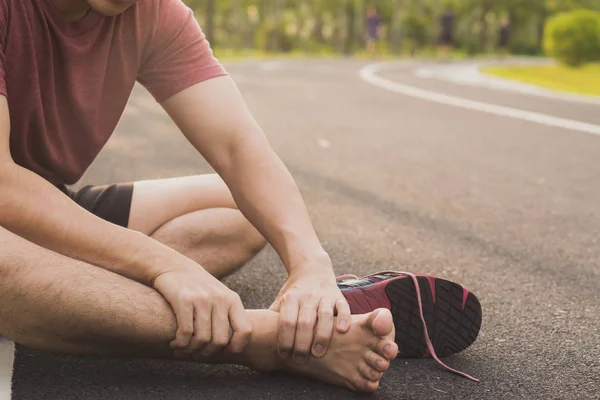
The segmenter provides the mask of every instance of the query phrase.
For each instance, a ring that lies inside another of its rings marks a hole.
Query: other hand
[[[292,271],[289,278],[280,291],[277,298],[269,309],[280,313],[280,326],[278,346],[278,352],[281,357],[286,358],[292,356],[295,361],[299,363],[305,362],[311,354],[317,357],[321,357],[327,352],[333,333],[334,325],[338,332],[345,333],[350,328],[351,316],[349,305],[339,289],[336,282],[334,273],[331,265],[322,267],[303,270],[299,268]]]

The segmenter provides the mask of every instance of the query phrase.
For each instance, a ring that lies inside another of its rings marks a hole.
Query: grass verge
[[[496,66],[483,68],[482,72],[504,78],[531,84],[554,90],[589,95],[593,95],[600,96],[600,64],[590,64],[580,68],[572,68],[560,65],[542,66]]]

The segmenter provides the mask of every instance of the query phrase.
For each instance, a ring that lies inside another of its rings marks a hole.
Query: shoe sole
[[[423,312],[432,345],[438,357],[446,357],[464,350],[474,343],[480,330],[482,319],[482,312],[480,302],[474,294],[455,283],[431,276],[417,275],[422,298]],[[417,296],[413,280],[409,277],[397,277],[360,288],[343,289],[342,292],[348,301],[352,314],[363,314],[382,307],[390,309],[392,314],[395,328],[395,340],[399,349],[399,357],[426,357],[430,355],[425,341],[423,327],[419,312]]]

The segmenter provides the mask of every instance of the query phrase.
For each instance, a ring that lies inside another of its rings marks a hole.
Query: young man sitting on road
[[[330,259],[318,239],[297,186],[250,113],[232,80],[214,57],[190,10],[179,0],[0,0],[0,334],[30,347],[71,354],[170,357],[213,363],[238,363],[262,370],[281,369],[363,391],[373,391],[399,350],[394,340],[394,326],[390,310],[368,309],[366,314],[352,316],[348,302],[338,287]],[[172,118],[192,145],[208,160],[218,174],[84,188],[74,193],[67,185],[77,182],[112,134],[120,118],[136,81],[144,85]],[[277,251],[290,275],[269,310],[245,310],[239,297],[218,280],[245,264],[268,241]]]
[[[257,367],[290,369],[361,390],[373,390],[396,352],[389,311],[352,318],[346,301],[337,286],[330,258],[319,242],[297,186],[249,112],[237,88],[214,57],[190,10],[179,0],[0,0],[0,309],[0,334],[32,347],[77,354],[136,354],[168,356],[172,353],[209,362],[237,362]],[[220,175],[198,176],[85,188],[74,194],[66,185],[77,182],[114,131],[136,81],[144,85]],[[239,268],[265,245],[265,238],[276,248],[290,276],[270,310],[245,311],[239,296],[217,280]],[[333,349],[335,355],[346,346],[360,352],[333,360],[324,355]]]

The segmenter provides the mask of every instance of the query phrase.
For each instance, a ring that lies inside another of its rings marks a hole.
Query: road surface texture
[[[461,283],[479,296],[483,307],[483,326],[478,340],[468,350],[447,359],[447,363],[481,379],[478,384],[444,371],[431,359],[396,360],[372,399],[600,399],[600,202],[600,136],[569,129],[418,99],[371,85],[358,77],[363,62],[346,60],[328,61],[282,61],[231,65],[229,69],[273,145],[296,178],[308,204],[321,239],[334,260],[336,272],[362,274],[391,269],[430,273]],[[340,388],[288,376],[266,376],[237,366],[208,366],[179,362],[79,358],[50,355],[17,347],[12,388],[14,399],[348,399],[365,397]],[[146,92],[137,87],[116,134],[81,182],[97,184],[202,173],[211,171]],[[417,78],[412,71],[424,64],[405,62],[378,74],[387,80],[435,92],[591,124],[600,125],[600,107]],[[241,272],[225,281],[240,294],[248,308],[267,308],[286,278],[285,272],[274,252],[268,248]]]

